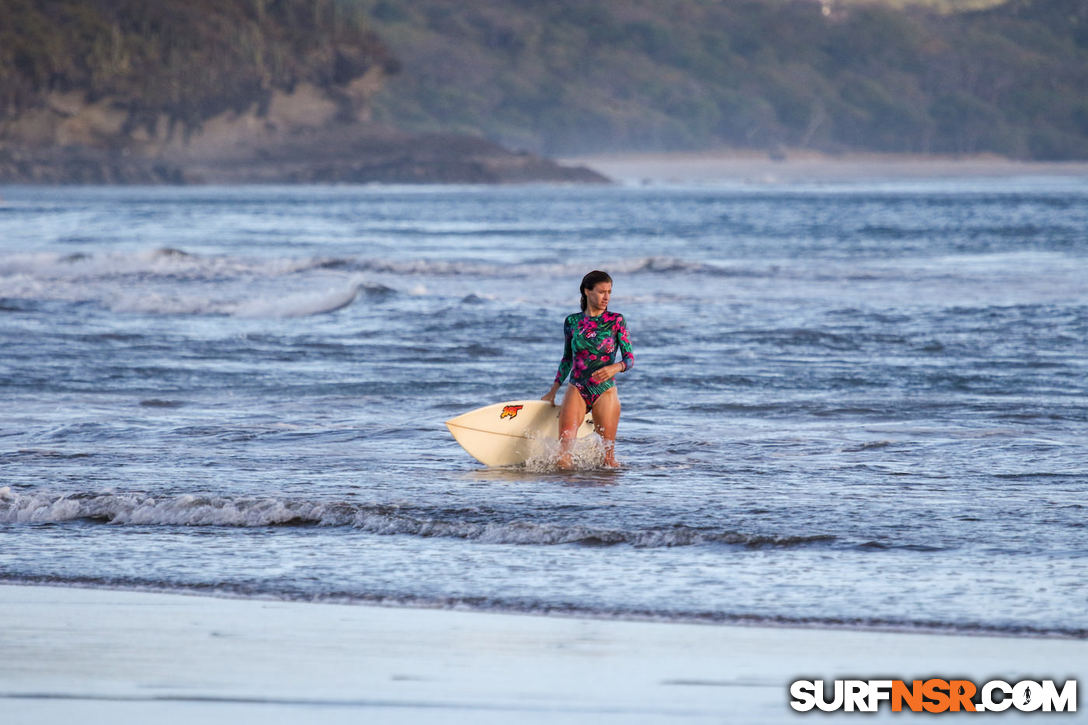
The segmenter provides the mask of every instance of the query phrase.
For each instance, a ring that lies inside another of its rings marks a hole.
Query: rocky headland
[[[42,106],[7,121],[0,133],[0,183],[67,184],[406,183],[524,183],[541,182],[608,183],[606,178],[583,166],[568,166],[524,152],[515,152],[482,138],[454,133],[412,133],[372,123],[366,116],[367,85],[353,90],[358,103],[345,103],[345,95],[304,83],[291,92],[275,91],[265,108],[254,106],[241,112],[225,111],[188,130],[174,124],[164,115],[149,126],[131,127],[125,104],[107,97],[93,102],[80,92],[50,95]]]
[[[430,183],[607,182],[603,176],[586,168],[564,166],[528,153],[512,151],[480,137],[450,133],[413,133],[373,121],[372,101],[401,66],[359,14],[345,14],[344,5],[328,0],[227,0],[218,3],[171,0],[149,3],[121,0],[0,0],[0,14],[10,21],[0,31],[0,183]]]

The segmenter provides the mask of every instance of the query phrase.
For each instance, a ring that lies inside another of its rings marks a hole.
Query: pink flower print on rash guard
[[[564,353],[554,381],[561,384],[570,374],[570,382],[577,388],[589,409],[604,392],[615,386],[614,378],[599,384],[595,383],[591,377],[594,371],[613,362],[618,347],[626,370],[632,367],[634,358],[624,318],[621,314],[607,311],[596,317],[590,317],[584,312],[576,313],[567,317],[564,323]]]

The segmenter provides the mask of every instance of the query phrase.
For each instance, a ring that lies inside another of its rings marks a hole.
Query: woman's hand
[[[546,394],[541,397],[541,400],[549,402],[555,407],[555,397],[558,390],[559,385],[554,385]]]
[[[591,378],[595,384],[600,384],[610,379],[623,370],[623,363],[614,363],[600,368],[592,373]]]

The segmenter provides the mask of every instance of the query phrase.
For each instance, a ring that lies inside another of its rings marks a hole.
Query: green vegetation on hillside
[[[289,89],[303,80],[324,87],[342,85],[376,65],[392,72],[397,62],[368,27],[368,19],[358,4],[341,0],[188,0],[176,2],[138,0],[0,0],[0,122],[41,104],[50,92],[80,91],[92,101],[106,96],[129,112],[130,125],[153,124],[160,113],[190,129],[207,118],[228,109],[241,110],[268,100],[272,89]]]
[[[127,113],[126,131],[153,127],[164,116],[189,131],[220,112],[266,105],[275,89],[290,90],[301,81],[334,90],[375,67],[402,73],[377,97],[376,119],[409,131],[470,132],[516,147],[556,155],[617,150],[657,150],[732,147],[970,154],[984,152],[1039,159],[1088,158],[1088,2],[1077,0],[903,0],[474,0],[469,3],[426,0],[0,0],[0,127],[65,92],[76,91],[92,102],[103,97]]]
[[[904,2],[905,10],[874,2],[825,0],[476,0],[466,4],[438,0],[356,0],[370,15],[376,30],[404,63],[403,72],[378,99],[383,119],[414,129],[441,129],[480,133],[510,145],[551,154],[617,150],[694,149],[718,146],[965,154],[987,152],[1037,159],[1088,158],[1088,4],[1081,0],[1014,0],[988,9],[948,14]],[[935,6],[943,12],[956,7],[948,0]]]

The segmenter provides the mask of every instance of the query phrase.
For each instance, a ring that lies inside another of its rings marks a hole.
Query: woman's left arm
[[[622,362],[610,364],[600,368],[592,374],[591,379],[598,384],[602,383],[621,372],[625,372],[630,369],[634,362],[634,358],[623,315],[617,315],[617,319],[614,324],[613,333],[621,353]]]
[[[615,329],[618,345],[621,352],[621,357],[623,366],[622,371],[625,372],[630,370],[634,363],[634,358],[632,346],[630,342],[625,322],[623,316],[619,314]]]

